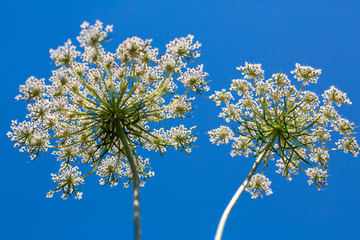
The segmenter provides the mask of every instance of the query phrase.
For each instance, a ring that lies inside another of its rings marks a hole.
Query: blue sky
[[[230,78],[241,78],[241,73],[234,68],[246,62],[262,64],[267,79],[279,70],[290,75],[296,62],[324,70],[318,82],[308,88],[319,94],[333,85],[346,92],[353,105],[340,107],[340,114],[359,125],[360,121],[359,73],[360,57],[360,1],[350,1],[170,1],[76,1],[14,1],[3,1],[0,5],[2,58],[0,57],[3,83],[0,96],[3,108],[1,121],[2,171],[0,175],[1,198],[0,239],[108,239],[133,239],[132,189],[101,187],[96,176],[87,178],[82,200],[69,199],[63,202],[57,194],[51,199],[45,198],[45,194],[54,187],[50,174],[58,171],[58,163],[52,155],[43,155],[34,162],[28,164],[29,158],[16,150],[6,136],[13,119],[24,120],[27,113],[25,102],[15,100],[19,87],[30,76],[48,79],[54,67],[49,56],[49,49],[58,47],[70,38],[75,42],[80,29],[80,24],[85,20],[93,24],[97,20],[114,25],[114,33],[112,41],[106,45],[106,50],[114,52],[118,45],[128,37],[137,36],[144,39],[153,39],[152,45],[164,53],[166,43],[177,37],[184,37],[191,33],[202,44],[201,55],[197,60],[209,74],[211,92],[229,87]],[[210,143],[206,132],[225,123],[218,115],[220,108],[208,99],[199,97],[195,101],[196,108],[191,119],[174,121],[176,125],[197,126],[196,130],[198,134],[197,148],[189,155],[171,150],[162,159],[156,152],[140,151],[140,155],[149,158],[156,177],[140,190],[143,240],[182,239],[212,239],[221,215],[230,199],[244,179],[254,160],[249,158],[229,156],[230,145],[215,146]],[[272,182],[273,195],[253,200],[248,193],[244,193],[233,210],[226,226],[223,239],[311,239],[357,239],[360,234],[360,217],[359,159],[339,151],[330,153],[330,169],[327,189],[319,192],[314,185],[308,187],[306,174],[300,173],[289,183],[277,173],[273,164],[265,172]]]

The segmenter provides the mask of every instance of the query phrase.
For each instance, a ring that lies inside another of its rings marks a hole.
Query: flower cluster
[[[255,174],[251,179],[246,189],[245,190],[251,194],[253,199],[254,199],[260,196],[262,199],[263,197],[262,192],[263,192],[267,195],[268,195],[272,194],[272,191],[270,187],[271,181],[263,175],[259,174]]]
[[[320,189],[326,186],[329,155],[328,151],[332,150],[343,149],[345,153],[349,152],[356,157],[359,149],[356,139],[352,136],[355,124],[341,117],[333,105],[352,104],[345,94],[333,86],[322,95],[322,105],[317,94],[310,91],[303,91],[303,87],[311,83],[316,83],[322,70],[296,64],[296,69],[291,72],[297,80],[303,81],[299,91],[290,81],[287,75],[280,73],[273,74],[272,78],[265,80],[263,71],[260,64],[253,64],[245,63],[244,67],[236,68],[244,74],[244,79],[233,79],[229,90],[235,92],[240,98],[237,102],[233,103],[234,98],[231,92],[225,90],[217,91],[209,97],[218,105],[225,104],[219,116],[227,122],[234,121],[239,125],[237,127],[233,126],[233,132],[229,127],[225,126],[209,131],[210,141],[218,145],[233,141],[232,146],[231,156],[240,155],[249,156],[250,152],[255,157],[262,157],[256,164],[255,169],[259,166],[260,162],[264,162],[264,171],[269,159],[273,160],[277,156],[277,172],[282,174],[289,181],[300,169],[310,177],[309,184],[313,183]],[[270,183],[263,174],[253,175],[246,190],[252,193],[253,197],[261,196],[260,190],[270,195],[269,187]],[[337,147],[326,147],[330,143],[333,132],[338,132],[337,136],[342,136],[336,143]],[[307,165],[309,169],[305,170],[303,165]]]
[[[83,183],[86,176],[95,173],[100,177],[100,184],[114,186],[123,178],[129,180],[123,184],[128,186],[132,178],[132,171],[129,165],[129,156],[135,159],[137,171],[140,177],[140,185],[144,184],[146,178],[154,176],[153,172],[149,170],[149,160],[136,155],[135,147],[139,146],[164,153],[169,147],[190,152],[196,137],[192,134],[194,127],[188,129],[181,125],[167,130],[154,128],[154,123],[173,118],[188,116],[192,109],[191,104],[194,98],[187,98],[189,91],[199,93],[210,90],[205,79],[208,75],[201,64],[194,68],[187,67],[188,62],[199,56],[199,42],[193,43],[193,36],[177,39],[169,43],[165,55],[158,56],[158,49],[150,47],[151,40],[145,40],[135,37],[127,39],[119,45],[115,53],[106,52],[103,46],[111,37],[112,26],[104,27],[99,20],[94,26],[84,21],[78,40],[83,51],[78,51],[70,40],[56,50],[50,49],[50,56],[58,68],[52,72],[49,85],[45,85],[45,80],[31,77],[20,88],[20,93],[15,99],[28,101],[29,120],[21,122],[13,121],[8,136],[22,152],[28,153],[33,161],[42,151],[46,153],[50,149],[61,163],[59,174],[51,174],[57,187],[46,195],[51,198],[54,192],[62,192],[63,200],[74,193],[79,200],[83,194],[75,187]],[[75,164],[84,164],[94,168],[89,173],[82,175]],[[183,91],[176,94],[179,82],[184,86]]]

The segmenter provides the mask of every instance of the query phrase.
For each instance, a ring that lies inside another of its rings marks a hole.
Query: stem
[[[140,209],[139,182],[139,177],[137,169],[137,165],[133,157],[125,135],[124,130],[121,126],[119,121],[117,121],[117,129],[122,143],[125,150],[126,156],[130,165],[131,170],[132,174],[133,188],[133,199],[134,215],[135,235],[135,239],[137,240],[141,240],[141,235],[140,214]]]
[[[259,165],[263,159],[267,154],[270,148],[273,144],[275,142],[276,136],[277,135],[273,135],[269,142],[266,145],[264,150],[257,158],[246,178],[244,182],[242,184],[238,189],[227,206],[224,212],[223,213],[219,223],[218,226],[215,237],[215,240],[221,240],[226,222],[230,213],[244,190],[247,186],[251,178]]]

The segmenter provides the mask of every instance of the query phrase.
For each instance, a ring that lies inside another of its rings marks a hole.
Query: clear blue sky
[[[87,177],[82,200],[69,199],[63,202],[57,194],[51,199],[45,198],[46,193],[54,187],[50,174],[58,171],[58,163],[52,155],[43,155],[34,162],[28,164],[29,158],[18,152],[6,136],[13,119],[24,120],[27,113],[25,102],[15,100],[19,87],[30,76],[48,79],[54,67],[49,56],[49,49],[58,47],[70,38],[75,42],[80,29],[80,24],[85,20],[93,24],[98,19],[107,24],[114,24],[113,40],[105,46],[108,51],[114,52],[119,43],[132,36],[153,40],[152,46],[157,47],[163,52],[167,43],[177,37],[184,37],[191,33],[202,44],[201,55],[197,60],[209,74],[211,92],[229,87],[230,78],[241,78],[240,72],[234,68],[246,62],[262,64],[267,78],[279,70],[290,75],[296,63],[323,69],[317,85],[311,85],[311,89],[319,94],[333,85],[346,92],[353,104],[340,109],[341,115],[360,125],[360,78],[358,73],[360,64],[360,1],[226,1],[187,1],[122,1],[118,0],[96,1],[65,0],[61,1],[12,1],[0,2],[1,36],[1,68],[3,85],[0,96],[3,107],[0,128],[2,157],[0,213],[0,239],[119,239],[133,239],[132,189],[123,189],[120,185],[112,189],[98,185],[98,176]],[[140,156],[149,157],[155,174],[154,180],[141,189],[141,205],[143,240],[154,240],[212,239],[223,210],[251,167],[253,159],[241,157],[230,157],[230,145],[217,147],[209,142],[209,137],[204,133],[226,122],[217,117],[220,108],[206,98],[198,98],[194,101],[197,106],[190,119],[176,121],[176,125],[197,126],[198,137],[197,148],[189,155],[171,150],[162,159],[156,152],[140,151]],[[272,182],[273,195],[253,200],[248,193],[244,193],[231,214],[224,232],[224,240],[241,239],[360,239],[360,214],[359,159],[339,151],[331,153],[328,186],[325,191],[318,191],[315,186],[308,186],[305,174],[301,173],[289,182],[275,172],[276,168],[272,165],[265,171]]]

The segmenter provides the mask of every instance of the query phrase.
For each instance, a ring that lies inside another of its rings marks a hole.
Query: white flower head
[[[325,104],[331,103],[335,103],[336,105],[340,107],[343,104],[352,104],[352,102],[347,98],[346,93],[344,93],[338,89],[333,86],[331,86],[329,90],[326,90],[322,96],[323,96],[324,100],[323,100]]]
[[[217,106],[221,105],[223,103],[229,103],[230,100],[234,100],[234,98],[231,93],[232,92],[227,92],[226,89],[222,89],[222,91],[215,91],[215,94],[211,95],[209,98],[214,101],[215,101]]]
[[[310,180],[308,180],[308,184],[310,185],[314,183],[317,187],[319,191],[320,190],[323,189],[321,188],[327,185],[327,182],[326,182],[328,175],[327,176],[327,171],[317,168],[310,168],[305,171],[306,173],[310,178]]]
[[[208,132],[208,133],[210,136],[210,141],[213,143],[217,143],[217,145],[230,143],[229,142],[229,141],[234,135],[233,131],[228,127],[226,126],[220,126],[220,128],[215,129]]]
[[[256,175],[253,175],[245,190],[251,194],[253,199],[254,199],[260,196],[262,199],[263,197],[262,193],[265,193],[266,195],[270,195],[273,193],[271,187],[270,189],[271,181],[263,175],[259,174],[254,174]]]
[[[250,64],[246,62],[245,61],[245,66],[240,66],[236,68],[236,69],[241,71],[244,76],[245,79],[251,79],[253,78],[257,80],[263,80],[264,69],[263,71],[261,68],[261,64]]]
[[[311,83],[317,83],[318,78],[322,71],[320,70],[322,69],[316,69],[309,66],[303,66],[298,63],[295,63],[296,69],[290,72],[293,74],[294,74],[296,79],[298,79],[298,81],[303,81],[304,83],[304,85],[308,85],[309,81]]]
[[[106,52],[103,46],[110,39],[113,25],[104,27],[102,22],[97,21],[93,26],[86,22],[82,22],[80,35],[77,39],[84,51],[80,54],[70,40],[56,50],[50,50],[51,56],[58,68],[52,72],[49,85],[45,85],[45,79],[37,79],[31,76],[20,88],[20,93],[15,99],[28,101],[28,121],[12,121],[11,130],[7,135],[20,152],[26,152],[33,161],[43,152],[51,152],[61,164],[58,174],[52,174],[52,178],[57,187],[48,193],[46,197],[52,197],[55,192],[60,192],[64,200],[73,194],[77,200],[83,197],[77,186],[84,183],[84,178],[95,172],[100,177],[99,184],[104,185],[117,186],[120,181],[125,179],[124,186],[131,184],[144,186],[146,180],[155,174],[151,170],[149,160],[137,155],[135,148],[139,146],[149,150],[159,151],[161,155],[170,147],[190,153],[197,138],[193,133],[194,127],[188,128],[182,125],[168,129],[154,129],[154,123],[169,119],[188,117],[193,108],[191,104],[196,97],[188,97],[189,92],[200,93],[209,89],[205,80],[208,75],[203,69],[203,65],[188,69],[182,74],[186,66],[185,60],[189,61],[198,56],[199,42],[193,43],[193,36],[177,39],[169,43],[166,54],[158,58],[158,49],[150,47],[151,40],[143,40],[137,37],[128,38],[117,48],[116,53]],[[78,166],[74,166],[82,164],[93,168],[90,172],[83,175]],[[179,89],[177,85],[180,81],[186,89]]]
[[[345,136],[336,143],[339,149],[343,149],[345,153],[349,152],[356,157],[359,150],[355,137],[352,137],[355,124],[339,116],[332,103],[338,105],[351,103],[344,93],[334,87],[332,87],[323,94],[324,102],[320,101],[316,93],[302,88],[310,83],[316,83],[322,70],[296,64],[296,69],[291,72],[302,84],[299,90],[293,85],[285,74],[281,73],[273,74],[271,79],[264,81],[264,72],[261,68],[261,64],[250,64],[245,61],[245,66],[238,67],[245,79],[233,79],[229,90],[236,92],[240,99],[236,100],[231,92],[224,90],[215,92],[210,98],[218,105],[225,104],[219,116],[227,122],[237,124],[231,128],[237,130],[233,132],[228,126],[222,126],[208,132],[212,143],[222,144],[232,142],[231,156],[242,155],[256,157],[255,169],[264,161],[264,171],[270,158],[272,160],[276,154],[279,158],[276,164],[278,168],[277,172],[283,175],[290,182],[293,175],[297,175],[299,170],[303,171],[312,178],[312,182],[316,183],[318,188],[325,187],[326,172],[328,168],[329,150],[337,150],[326,146],[331,142],[331,133],[336,131]],[[314,169],[305,171],[303,165],[307,165]],[[254,175],[259,182],[263,178],[259,175]],[[253,197],[259,196],[257,192],[252,192]]]
[[[175,56],[190,60],[190,58],[195,58],[200,57],[200,52],[196,50],[201,47],[201,45],[197,40],[197,42],[193,44],[193,42],[194,36],[189,34],[186,38],[181,38],[179,39],[177,38],[166,45],[167,50],[166,51],[167,53],[171,53]]]

